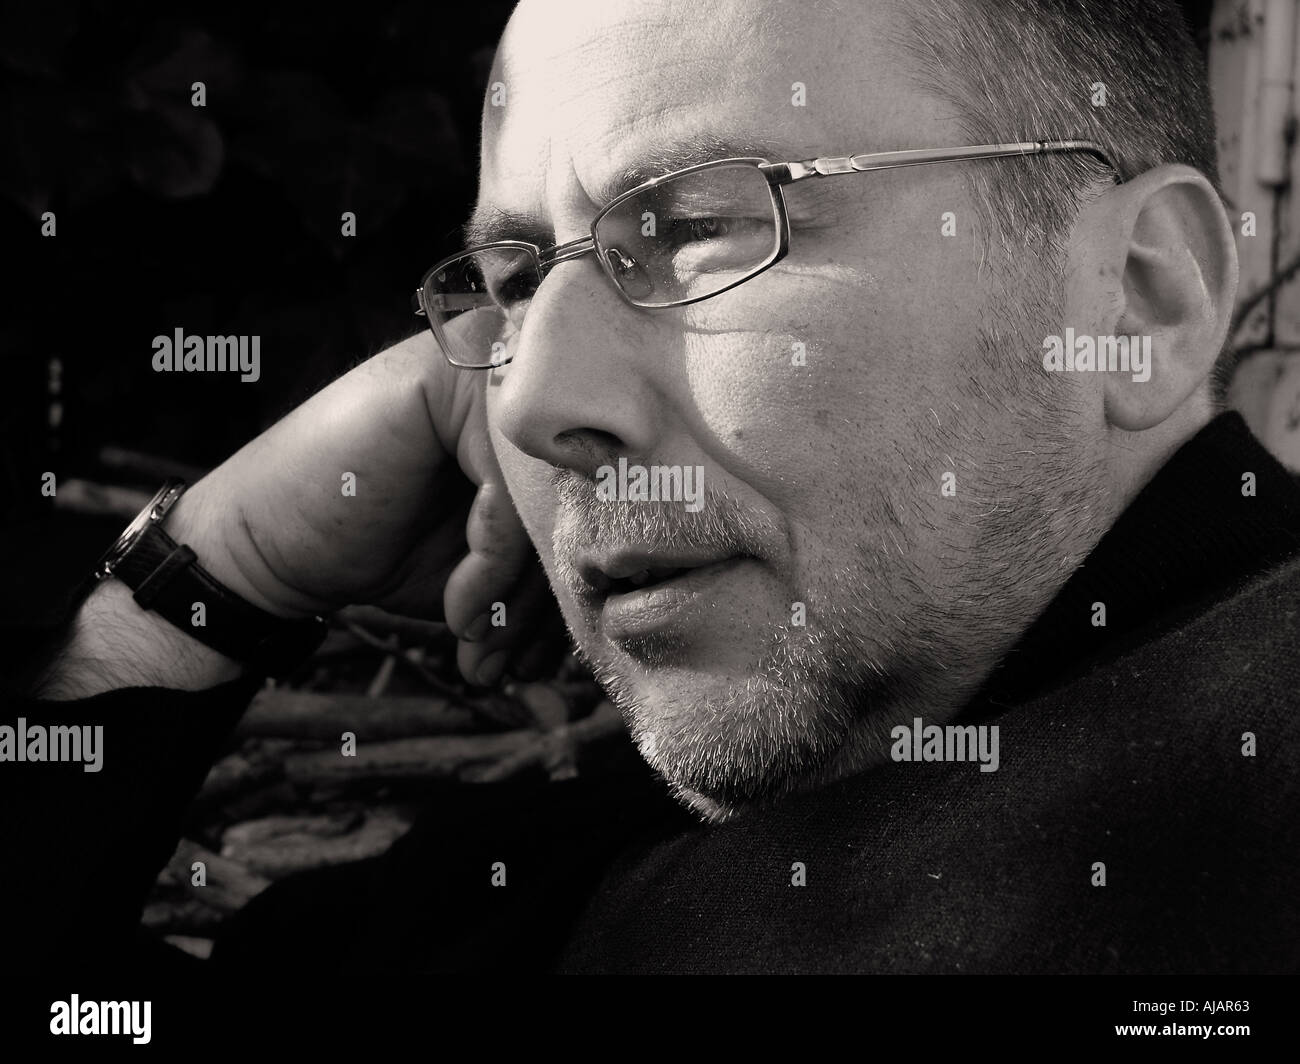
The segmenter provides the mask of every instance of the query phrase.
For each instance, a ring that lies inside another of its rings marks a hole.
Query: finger
[[[518,676],[517,668],[540,641],[556,649],[551,662],[558,662],[565,629],[549,587],[539,570],[536,578],[529,578],[511,601],[498,611],[498,617],[503,623],[498,626],[490,626],[486,635],[477,642],[462,641],[458,646],[457,659],[462,673],[469,682],[484,685],[494,684],[508,671]],[[530,663],[535,670],[538,663]]]
[[[465,536],[469,551],[451,573],[444,591],[444,614],[450,629],[462,638],[471,637],[475,625],[482,628],[482,619],[488,615],[496,602],[505,600],[535,557],[531,545],[503,486],[499,482],[488,481],[479,490],[466,523]]]
[[[374,596],[374,604],[402,614],[433,619],[443,619],[446,583],[454,569],[467,554],[466,531],[474,495],[472,488],[461,498],[455,490],[441,496],[451,511],[407,554],[401,567],[389,581],[389,587],[379,590]]]
[[[508,601],[501,604],[487,630],[479,639],[468,641],[482,649],[484,654],[503,648],[511,648],[519,655],[530,644],[551,634],[557,625],[563,631],[563,623],[548,583],[539,569],[535,574],[530,573],[514,588]]]

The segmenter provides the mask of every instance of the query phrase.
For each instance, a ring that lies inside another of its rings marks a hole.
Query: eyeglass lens
[[[593,231],[600,261],[607,274],[633,303],[646,307],[667,306],[716,294],[759,271],[776,257],[780,246],[779,217],[770,187],[763,173],[751,164],[724,164],[677,175],[614,204],[599,216]],[[520,249],[488,249],[454,259],[426,281],[423,302],[435,332],[454,364],[479,367],[499,365],[513,357],[512,341],[522,327],[523,316],[542,276],[533,253]],[[467,313],[479,316],[478,321],[461,321]]]

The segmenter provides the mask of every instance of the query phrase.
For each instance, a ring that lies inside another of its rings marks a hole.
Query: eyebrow
[[[656,145],[633,163],[621,169],[596,188],[593,198],[602,206],[623,193],[658,177],[696,165],[727,158],[754,157],[785,162],[790,156],[770,142],[757,138],[722,138],[706,134],[685,140]],[[554,240],[552,228],[535,216],[488,204],[479,204],[462,230],[466,246],[505,240],[522,240],[547,248]]]
[[[758,157],[774,161],[785,161],[788,155],[771,143],[754,138],[739,139],[731,138],[725,139],[705,134],[686,140],[657,145],[595,190],[597,202],[604,203],[639,185],[669,173],[696,165],[727,158]]]
[[[504,240],[521,240],[545,247],[553,241],[552,229],[532,216],[488,204],[481,204],[476,207],[462,232],[464,242],[467,247]]]

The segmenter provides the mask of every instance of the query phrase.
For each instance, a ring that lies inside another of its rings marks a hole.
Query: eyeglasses
[[[625,302],[644,310],[680,307],[719,295],[757,276],[782,259],[789,251],[791,231],[782,187],[806,179],[934,163],[1086,151],[1111,166],[1106,154],[1092,141],[1072,140],[992,144],[944,149],[915,149],[793,162],[773,162],[760,158],[729,158],[688,167],[645,182],[613,199],[596,214],[585,237],[547,248],[523,241],[503,240],[474,246],[440,261],[427,272],[411,301],[414,312],[425,317],[450,364],[463,368],[488,369],[509,363],[530,301],[551,268],[592,253]]]

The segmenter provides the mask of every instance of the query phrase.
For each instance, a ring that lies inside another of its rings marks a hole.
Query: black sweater
[[[524,792],[514,787],[461,788],[427,813],[383,857],[280,880],[229,922],[209,962],[219,968],[304,966],[316,971],[439,970],[1013,972],[1258,972],[1296,969],[1300,954],[1295,883],[1300,845],[1300,490],[1233,414],[1225,414],[1184,445],[1134,501],[966,709],[967,720],[1000,727],[1000,766],[985,774],[973,763],[894,763],[717,826],[702,827],[675,806],[641,762],[615,778],[581,778]],[[0,763],[0,843],[5,865],[0,911],[15,914],[6,969],[52,957],[153,966],[199,962],[172,958],[137,929],[143,900],[178,840],[183,811],[259,682],[253,678],[198,693],[129,688],[70,703],[11,702],[0,722],[103,724],[105,771],[84,773],[79,764]],[[495,861],[508,865],[507,887],[490,885]],[[1093,626],[1093,602],[1106,603],[1107,625]],[[792,886],[794,862],[804,865],[807,885]],[[1255,474],[1255,495],[1242,494],[1245,473]],[[1247,731],[1255,736],[1253,757],[1242,754]]]

